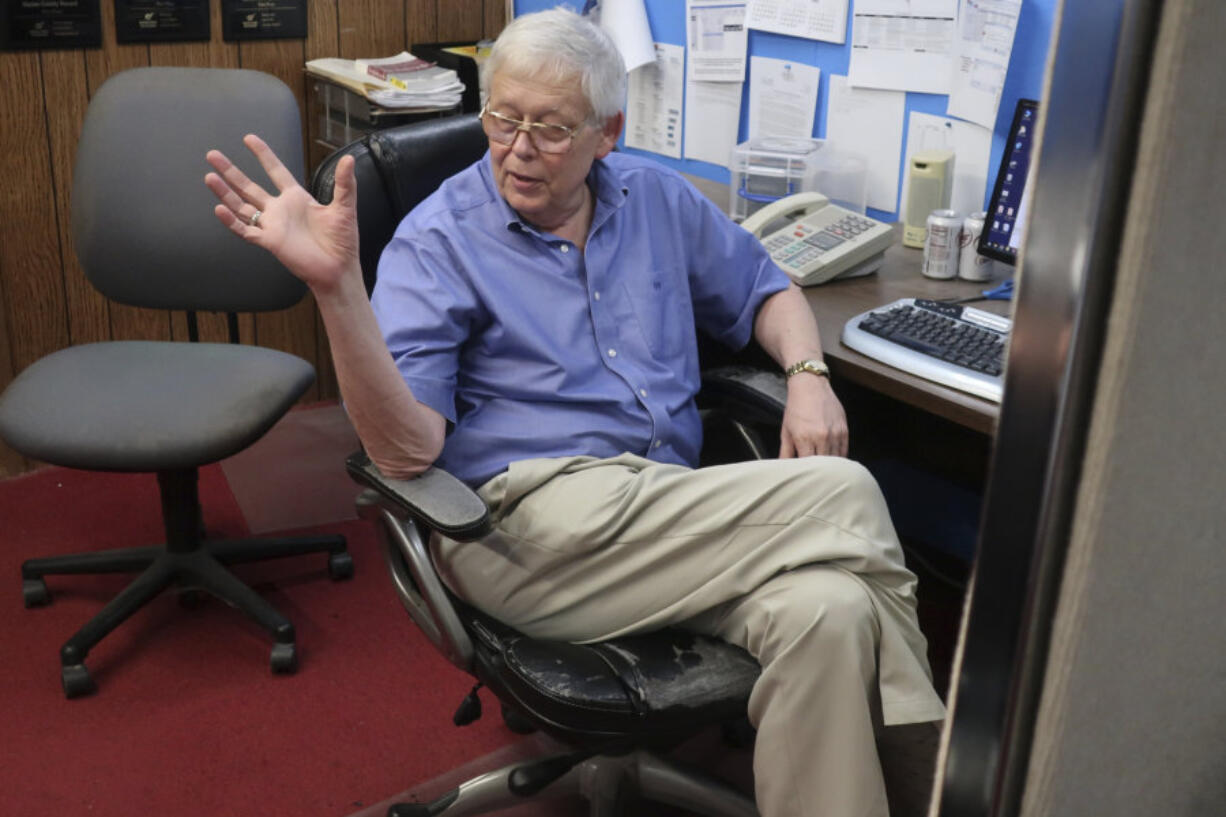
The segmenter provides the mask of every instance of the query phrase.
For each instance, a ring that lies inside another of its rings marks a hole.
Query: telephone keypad
[[[863,252],[862,245],[886,247],[889,242],[889,229],[882,224],[859,214],[836,207],[823,206],[763,238],[763,245],[774,261],[801,283],[818,283],[829,279],[829,275],[822,276],[822,270],[848,264],[841,259],[849,255],[858,263]]]

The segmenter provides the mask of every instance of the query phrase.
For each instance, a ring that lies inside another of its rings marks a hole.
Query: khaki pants
[[[764,667],[750,699],[749,716],[758,730],[754,758],[757,801],[763,817],[862,816],[888,813],[873,724],[878,716],[886,726],[940,720],[945,711],[931,684],[925,641],[915,621],[915,576],[907,570],[881,493],[866,469],[849,460],[827,457],[749,462],[695,470],[625,455],[601,461],[587,457],[519,461],[479,490],[492,510],[495,530],[479,542],[435,541],[435,560],[452,589],[482,610],[532,636],[588,642],[674,624],[718,636],[747,649]]]

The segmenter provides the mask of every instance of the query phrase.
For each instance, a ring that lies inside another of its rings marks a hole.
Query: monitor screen
[[[1025,217],[1029,199],[1027,187],[1036,130],[1038,104],[1035,100],[1019,99],[1005,144],[992,194],[987,207],[984,226],[980,236],[978,251],[981,255],[1014,265],[1024,236]]]

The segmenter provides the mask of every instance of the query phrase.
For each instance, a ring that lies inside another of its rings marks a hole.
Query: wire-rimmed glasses
[[[583,126],[570,127],[558,124],[522,121],[491,110],[485,105],[479,114],[487,137],[493,141],[503,145],[512,145],[519,131],[526,132],[536,149],[543,153],[559,154],[568,152],[571,148],[574,138]]]

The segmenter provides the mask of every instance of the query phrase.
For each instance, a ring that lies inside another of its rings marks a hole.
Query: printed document
[[[811,138],[813,131],[821,69],[790,61],[753,56],[750,60],[748,131],[749,139],[758,136]]]
[[[863,157],[867,166],[866,203],[868,207],[888,212],[898,212],[899,166],[902,148],[905,101],[905,92],[850,87],[845,76],[831,75],[829,85],[827,108],[826,140],[841,152],[857,153]]]
[[[857,0],[853,10],[852,51],[848,76],[852,86],[943,94],[950,93],[957,18],[957,0]]]
[[[845,39],[848,5],[848,0],[748,0],[746,27],[792,36],[843,44]]]
[[[684,46],[654,42],[655,60],[631,72],[628,78],[625,143],[627,147],[652,151],[677,159],[681,159],[681,135],[684,80]]]
[[[619,49],[628,72],[655,60],[651,30],[643,0],[590,0],[583,9],[610,37]],[[513,15],[508,12],[508,20]]]
[[[726,82],[743,82],[745,76],[747,45],[747,32],[745,26],[745,0],[686,0],[687,42],[689,53],[689,72],[693,81]]]
[[[686,100],[684,118],[684,150],[685,158],[705,161],[725,167],[730,167],[732,151],[738,140],[738,136],[743,82],[707,82],[695,80],[691,69],[687,71]]]
[[[988,128],[994,128],[1003,87],[1010,58],[1022,0],[964,0],[958,25],[957,51],[947,113]]]

